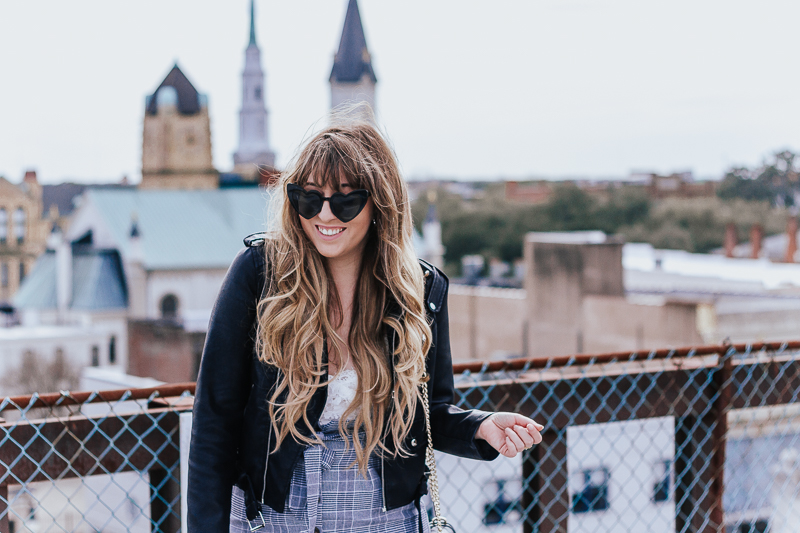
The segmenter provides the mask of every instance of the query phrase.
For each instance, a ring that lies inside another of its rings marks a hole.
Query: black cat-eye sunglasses
[[[328,198],[318,191],[312,190],[308,191],[297,185],[289,183],[286,190],[289,202],[299,215],[309,220],[321,212],[324,202],[328,201],[332,213],[342,222],[348,222],[354,219],[364,208],[369,198],[369,192],[365,189],[358,189],[345,194],[337,192]]]

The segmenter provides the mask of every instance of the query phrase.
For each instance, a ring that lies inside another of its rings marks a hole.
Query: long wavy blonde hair
[[[331,126],[314,135],[282,174],[278,186],[280,217],[265,246],[268,271],[266,290],[258,306],[258,349],[261,362],[278,367],[281,377],[269,400],[269,411],[277,436],[275,450],[289,436],[306,445],[320,442],[311,427],[307,408],[316,390],[327,385],[323,349],[327,338],[328,349],[339,355],[338,344],[344,341],[335,333],[342,316],[340,301],[325,261],[303,231],[297,214],[284,197],[287,182],[304,186],[312,177],[317,184],[328,183],[336,191],[344,181],[355,189],[368,189],[372,200],[374,221],[369,231],[355,292],[347,346],[358,378],[357,394],[339,421],[339,432],[344,436],[351,430],[344,420],[357,411],[352,432],[364,431],[365,440],[353,439],[359,470],[366,472],[369,456],[377,448],[393,457],[410,454],[402,443],[409,431],[419,398],[419,386],[425,367],[425,357],[432,341],[424,307],[424,279],[412,245],[412,219],[407,189],[393,153],[381,134],[369,122],[352,122]],[[387,335],[394,335],[394,353],[388,353]]]

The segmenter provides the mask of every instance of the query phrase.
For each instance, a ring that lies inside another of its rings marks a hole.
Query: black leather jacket
[[[265,276],[265,255],[261,240],[248,238],[246,247],[235,258],[225,278],[213,309],[200,367],[193,411],[188,480],[188,532],[228,532],[232,486],[236,485],[245,491],[247,517],[255,520],[259,501],[278,512],[283,512],[294,468],[305,446],[288,437],[273,454],[267,454],[274,441],[266,403],[279,376],[278,370],[260,362],[254,349],[256,305],[262,293]],[[490,413],[474,410],[463,410],[453,405],[454,389],[449,337],[447,302],[447,278],[437,269],[421,261],[426,274],[426,304],[432,325],[433,342],[427,360],[433,443],[436,449],[467,458],[491,460],[499,454],[485,441],[473,438],[480,424]],[[426,491],[424,458],[427,442],[423,407],[419,404],[411,430],[405,442],[414,455],[403,459],[387,457],[380,462],[385,509],[397,508],[416,500]],[[315,429],[326,401],[327,388],[317,390],[309,406],[309,417]]]

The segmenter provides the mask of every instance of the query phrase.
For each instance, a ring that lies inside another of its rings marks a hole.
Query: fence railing
[[[0,473],[0,532],[46,531],[179,531],[181,526],[180,491],[180,430],[179,413],[190,409],[194,383],[135,390],[46,394],[5,398],[0,401]]]
[[[796,532],[800,512],[800,342],[712,346],[641,353],[617,353],[456,365],[456,403],[464,407],[522,412],[545,424],[544,441],[519,457],[488,463],[438,456],[444,513],[459,531],[589,532],[608,531],[747,532]],[[193,383],[138,390],[34,395],[0,399],[0,531],[179,531],[181,526],[181,414],[190,411]]]

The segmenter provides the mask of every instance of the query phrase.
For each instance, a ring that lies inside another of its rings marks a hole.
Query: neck
[[[355,254],[349,258],[327,258],[327,264],[330,271],[341,308],[341,315],[337,316],[339,312],[334,312],[330,318],[336,326],[336,331],[342,342],[337,342],[333,351],[329,348],[329,372],[336,373],[349,363],[348,340],[352,317],[352,307],[359,276],[362,258],[360,254]]]
[[[348,257],[332,258],[327,258],[327,264],[336,287],[336,290],[345,313],[351,306],[361,266],[362,254],[354,254]]]

